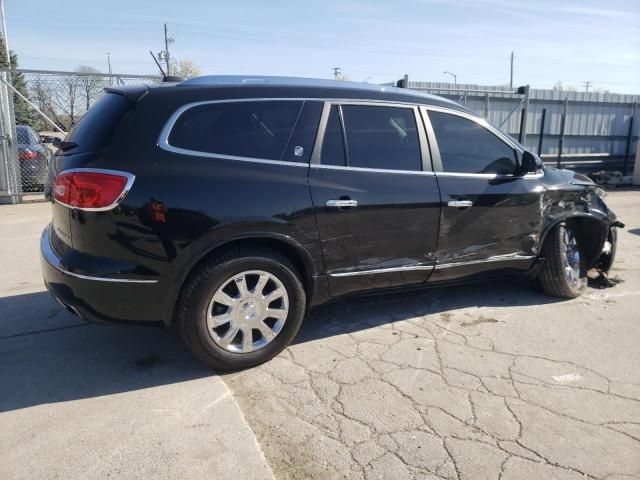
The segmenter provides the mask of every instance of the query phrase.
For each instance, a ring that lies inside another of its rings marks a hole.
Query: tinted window
[[[346,139],[348,166],[356,167],[420,171],[422,168],[421,153],[414,113],[413,109],[392,107],[344,105],[342,108]]]
[[[321,154],[321,164],[332,165],[345,166],[345,157],[343,135],[338,107],[334,105],[331,109],[327,123],[322,145]]]
[[[464,173],[514,174],[516,170],[515,153],[513,149],[488,130],[475,122],[455,115],[437,112],[428,112],[434,130],[445,172]]]
[[[124,96],[116,93],[107,93],[100,98],[81,119],[66,137],[66,141],[78,144],[73,150],[74,154],[79,151],[92,151],[99,150],[107,146],[110,142],[114,133],[119,120],[121,119],[125,112],[131,108],[133,103]]]
[[[323,103],[319,101],[305,101],[302,111],[299,116],[295,128],[294,132],[290,139],[283,158],[284,161],[307,163],[309,162],[312,151],[323,106]]]
[[[16,126],[17,143],[24,144],[38,144],[40,141],[38,134],[30,127],[21,125]]]
[[[302,101],[248,101],[244,102],[216,103],[197,106],[189,109],[178,118],[169,137],[169,143],[173,146],[190,150],[226,155],[274,160],[281,160],[301,109]]]

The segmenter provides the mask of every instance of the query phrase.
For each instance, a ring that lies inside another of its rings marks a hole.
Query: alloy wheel
[[[565,228],[562,238],[561,250],[563,266],[567,280],[572,287],[576,286],[580,279],[581,261],[580,252],[575,235],[571,230]]]
[[[264,347],[272,341],[284,327],[289,311],[289,301],[286,289],[281,281],[274,275],[268,272],[259,270],[251,270],[234,275],[223,282],[213,295],[207,306],[207,325],[210,336],[217,345],[226,350],[235,353],[249,353]]]

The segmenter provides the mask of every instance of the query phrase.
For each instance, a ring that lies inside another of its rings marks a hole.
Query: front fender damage
[[[564,222],[572,224],[582,241],[582,250],[587,259],[588,269],[595,268],[601,273],[605,273],[610,270],[615,258],[617,239],[616,229],[624,227],[623,223],[618,220],[614,212],[610,210],[603,200],[604,193],[594,183],[580,182],[571,182],[573,188],[569,190],[548,190],[544,202],[546,225],[544,232],[544,237],[559,223]]]

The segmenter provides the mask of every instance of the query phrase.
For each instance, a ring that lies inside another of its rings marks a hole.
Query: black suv
[[[277,355],[295,337],[308,308],[347,293],[462,282],[515,273],[531,275],[548,294],[567,298],[579,296],[586,287],[586,271],[595,267],[607,272],[614,260],[617,219],[602,201],[603,192],[584,176],[543,166],[538,158],[486,121],[452,101],[403,89],[342,82],[280,78],[200,77],[179,83],[109,89],[71,132],[51,162],[47,192],[52,201],[53,220],[41,236],[42,268],[47,288],[66,307],[89,321],[169,324],[175,320],[190,350],[209,365],[223,370],[250,367]]]

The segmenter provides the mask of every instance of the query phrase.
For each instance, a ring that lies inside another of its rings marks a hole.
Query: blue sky
[[[204,1],[66,0],[5,0],[10,47],[18,53],[22,68],[72,70],[82,63],[106,71],[106,51],[111,52],[113,70],[125,73],[156,73],[148,51],[163,49],[163,21],[169,21],[170,35],[176,40],[171,49],[176,58],[190,58],[207,74],[259,74],[331,77],[332,67],[338,66],[351,80],[377,82],[392,81],[407,73],[415,80],[448,81],[445,70],[457,73],[459,83],[504,84],[509,81],[509,52],[515,50],[515,83],[545,88],[559,82],[581,88],[587,79],[596,87],[624,93],[640,93],[640,0],[573,0],[568,2],[548,0],[400,0],[390,1],[362,0],[252,1]]]

